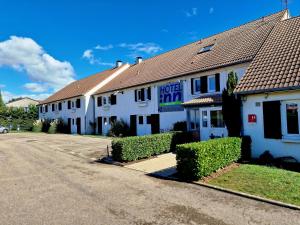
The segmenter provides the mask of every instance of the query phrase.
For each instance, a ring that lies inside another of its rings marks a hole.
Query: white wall
[[[197,73],[192,75],[188,75],[178,78],[168,80],[147,85],[142,85],[137,87],[120,90],[117,94],[117,105],[112,105],[97,107],[97,97],[102,96],[102,97],[109,96],[116,92],[111,92],[95,96],[95,117],[104,117],[117,116],[117,120],[124,119],[129,125],[130,121],[130,115],[142,115],[145,117],[152,114],[160,114],[160,127],[161,131],[167,131],[172,129],[174,123],[180,121],[186,121],[186,110],[182,111],[168,112],[158,112],[158,107],[159,101],[158,90],[159,86],[169,83],[179,81],[179,80],[183,82],[183,91],[184,101],[188,101],[194,98],[211,94],[213,93],[193,95],[191,93],[191,78],[194,78],[202,76],[213,75],[220,72],[220,93],[226,86],[228,72],[235,71],[240,79],[245,74],[246,68],[250,65],[247,63],[201,73]],[[135,97],[134,90],[142,88],[147,88],[151,86],[152,93],[151,96],[151,100],[148,100],[144,103],[135,102]],[[138,135],[151,134],[151,125],[139,125],[137,122],[137,129]],[[103,124],[103,134],[106,134],[110,128],[109,122],[105,127]]]
[[[292,91],[288,92],[283,92],[273,93],[268,95],[264,94],[252,95],[248,95],[246,101],[243,102],[243,115],[244,135],[250,135],[252,139],[252,157],[259,157],[264,151],[269,150],[274,157],[291,156],[295,158],[300,161],[300,141],[290,141],[286,139],[268,139],[264,138],[263,112],[263,107],[262,103],[265,101],[273,101],[278,100],[282,101],[287,100],[300,100],[300,91]],[[248,114],[254,114],[257,118],[257,123],[248,123]],[[283,122],[281,126],[284,126]]]
[[[73,133],[77,133],[76,118],[81,118],[81,130],[82,134],[88,133],[88,131],[90,131],[89,127],[86,131],[85,117],[86,113],[86,103],[89,99],[83,96],[79,97],[78,97],[60,101],[55,102],[47,104],[48,106],[48,113],[45,112],[41,114],[39,109],[39,118],[42,119],[63,119],[66,123],[68,122],[68,118],[71,118],[72,120],[71,132]],[[81,100],[81,106],[80,108],[76,108],[76,99],[77,99],[80,98]],[[68,109],[68,102],[69,100],[74,103],[74,107],[70,109]],[[62,104],[62,109],[60,112],[58,109],[58,103],[61,102]],[[53,113],[52,108],[52,104],[57,104],[56,109]],[[74,125],[73,123],[73,118],[74,120]],[[45,107],[45,105],[42,106]]]

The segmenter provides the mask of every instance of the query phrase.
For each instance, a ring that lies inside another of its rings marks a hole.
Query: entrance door
[[[81,118],[77,118],[76,121],[77,130],[77,134],[81,134]]]
[[[151,133],[154,134],[160,133],[160,119],[159,114],[152,114],[151,117]]]
[[[68,118],[68,129],[67,131],[70,135],[71,133],[72,123],[72,119],[70,118]]]
[[[97,123],[98,127],[98,134],[102,135],[102,117],[98,117]]]
[[[136,136],[137,134],[137,116],[135,115],[131,115],[130,118],[130,131],[132,136]]]
[[[222,108],[220,107],[209,107],[205,108],[200,108],[200,140],[208,140],[208,139],[224,137],[228,136],[227,128],[225,126],[223,119]]]

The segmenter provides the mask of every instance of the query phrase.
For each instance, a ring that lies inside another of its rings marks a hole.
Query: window
[[[103,105],[107,105],[107,97],[103,97]]]
[[[43,111],[43,107],[41,105],[40,107],[40,113],[44,112]]]
[[[299,111],[298,104],[296,103],[287,103],[286,106],[286,124],[287,134],[299,135]]]
[[[60,112],[62,109],[62,104],[61,101],[58,105],[58,108]]]
[[[98,107],[102,106],[102,97],[100,95],[97,99],[97,105]]]
[[[207,111],[202,111],[202,127],[206,127],[204,128],[208,127],[208,115]]]
[[[48,105],[46,105],[45,107],[45,111],[47,114],[48,110]]]
[[[68,109],[71,109],[71,101],[69,100],[67,104],[68,104]]]
[[[224,128],[225,126],[223,119],[222,111],[220,110],[212,110],[214,111],[210,111],[210,117],[211,127],[218,128]]]
[[[151,116],[147,116],[146,121],[147,119],[146,123],[147,121],[147,124],[151,124]]]
[[[199,128],[199,120],[200,122],[199,114],[199,110],[195,109],[192,109],[188,111],[189,115],[189,124],[190,130],[198,130]]]
[[[211,50],[214,45],[215,44],[210,44],[212,45],[208,45],[200,49],[199,53],[201,53],[206,52]]]
[[[52,104],[52,111],[55,111],[55,104]]]
[[[201,92],[201,79],[199,78],[193,78],[192,81],[192,94],[196,94]]]
[[[144,119],[143,116],[139,116],[138,120],[140,125],[142,125],[144,123]]]
[[[146,89],[144,88],[136,90],[135,91],[135,101],[138,102],[143,102],[147,99],[146,98],[149,100],[151,100],[151,87],[150,87]]]
[[[113,93],[110,97],[110,104],[112,105],[116,105],[117,103],[117,96],[114,94]]]
[[[208,92],[215,92],[216,90],[216,78],[214,74],[213,76],[209,76],[208,79]]]
[[[76,108],[80,108],[81,107],[81,103],[80,99],[76,99]]]
[[[75,124],[75,120],[73,118],[72,120],[72,124],[74,125]]]
[[[74,108],[74,102],[72,100],[72,108]]]
[[[104,116],[103,121],[104,125],[107,125],[107,118],[105,117]]]

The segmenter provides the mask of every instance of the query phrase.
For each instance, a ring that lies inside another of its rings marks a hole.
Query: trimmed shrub
[[[41,120],[36,120],[33,124],[33,126],[32,131],[35,132],[42,132],[43,124]]]
[[[140,159],[147,158],[151,156],[157,155],[175,150],[176,145],[180,143],[187,143],[191,140],[193,140],[191,135],[186,134],[188,133],[176,132],[166,133],[150,135],[130,137],[114,139],[112,143],[112,155],[115,161],[134,161]]]
[[[111,128],[108,133],[109,136],[116,137],[125,137],[130,135],[130,128],[128,124],[123,120],[119,120],[112,123]]]
[[[50,126],[48,130],[48,133],[51,134],[56,134],[57,133],[58,121],[59,120],[55,120],[51,122],[50,121]]]
[[[225,167],[232,163],[237,161],[241,155],[241,138],[220,138],[201,142],[197,142],[188,144],[178,145],[176,150],[177,168],[178,174],[180,178],[187,180],[197,180],[203,177],[207,176],[221,168]]]

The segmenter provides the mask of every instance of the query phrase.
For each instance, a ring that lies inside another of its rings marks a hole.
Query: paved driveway
[[[120,167],[101,164],[91,163],[91,158],[105,153],[105,148],[109,140],[76,136],[29,134],[9,134],[0,136],[0,225],[32,225],[49,224],[53,225],[84,224],[90,225],[109,224],[136,224],[140,225],[161,224],[197,224],[216,225],[235,224],[239,225],[248,224],[274,224],[283,225],[299,224],[300,218],[300,212],[279,207],[189,184],[157,179],[147,176],[140,172]]]

